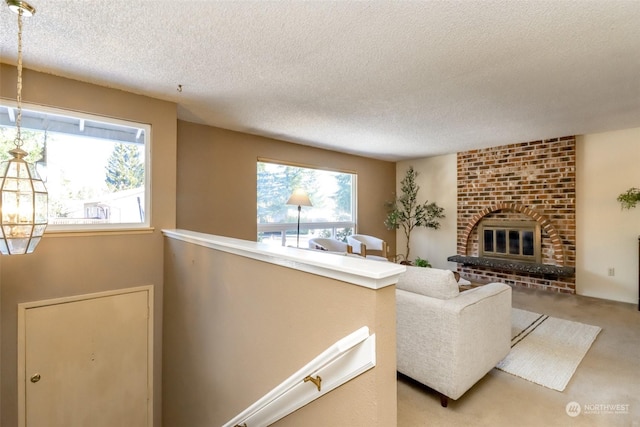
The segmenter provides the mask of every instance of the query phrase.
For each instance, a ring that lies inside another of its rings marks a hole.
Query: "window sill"
[[[81,237],[100,236],[115,235],[138,234],[150,234],[155,231],[155,227],[142,227],[138,228],[116,228],[109,230],[101,229],[103,230],[49,230],[45,231],[44,238],[73,237]]]

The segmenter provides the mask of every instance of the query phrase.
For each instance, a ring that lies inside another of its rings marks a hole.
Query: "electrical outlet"
[[[613,267],[609,267],[611,268],[608,268],[608,276],[615,276],[615,269]]]

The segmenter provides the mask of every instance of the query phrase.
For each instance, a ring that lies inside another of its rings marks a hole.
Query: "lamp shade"
[[[302,189],[295,189],[286,203],[287,205],[306,206],[312,206],[309,198],[307,192]]]
[[[0,164],[0,253],[7,255],[31,253],[36,247],[43,235],[47,225],[48,209],[48,197],[45,185],[38,175],[34,165],[26,162],[23,158],[27,153],[18,148],[10,151],[14,158]]]

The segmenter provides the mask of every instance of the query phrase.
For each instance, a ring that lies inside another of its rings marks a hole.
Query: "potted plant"
[[[418,267],[432,267],[432,266],[428,260],[417,257],[414,262],[413,264]]]
[[[418,203],[417,198],[419,187],[416,182],[417,172],[410,166],[401,182],[401,194],[394,201],[385,203],[388,210],[387,218],[384,223],[386,227],[390,230],[402,228],[406,238],[406,250],[405,254],[399,254],[398,258],[404,259],[405,264],[409,261],[411,234],[414,228],[421,227],[439,229],[440,225],[439,220],[445,217],[444,212],[444,208],[439,207],[435,202],[430,202]]]
[[[630,209],[636,207],[636,205],[640,200],[640,189],[634,187],[629,189],[625,192],[621,194],[617,197],[618,202],[620,202],[623,209]]]

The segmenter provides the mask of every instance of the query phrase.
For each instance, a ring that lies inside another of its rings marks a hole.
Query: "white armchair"
[[[388,261],[387,257],[388,247],[387,243],[382,239],[372,236],[360,234],[356,234],[347,236],[347,241],[353,248],[353,252],[362,256],[372,259]],[[379,255],[370,254],[369,251],[378,251]]]
[[[347,254],[352,254],[352,247],[348,244],[333,238],[311,238],[308,243],[310,249],[320,250],[324,251]]]
[[[460,293],[452,271],[417,267],[407,267],[407,272],[400,276],[396,289],[397,319],[397,371],[439,392],[442,406],[447,406],[449,398],[456,400],[483,377],[510,352],[511,326],[511,288],[506,284],[492,283]]]

